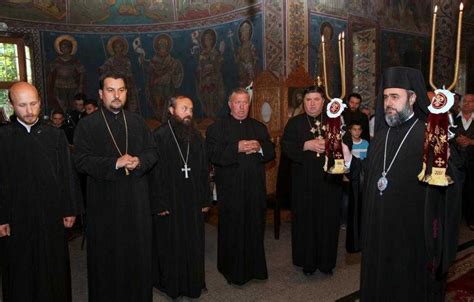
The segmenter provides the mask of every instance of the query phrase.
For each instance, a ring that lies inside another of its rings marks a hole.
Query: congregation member
[[[94,99],[89,99],[84,102],[85,115],[90,115],[96,111],[98,110],[98,105],[96,100]]]
[[[351,150],[352,155],[362,160],[366,158],[369,145],[368,141],[362,138],[361,137],[362,131],[362,126],[360,122],[361,121],[355,120],[348,126],[348,130],[351,136],[352,147]]]
[[[345,125],[350,125],[353,121],[357,121],[361,124],[362,130],[361,138],[365,140],[370,141],[369,126],[369,119],[366,113],[361,110],[362,96],[357,93],[353,93],[348,96],[347,101],[347,109],[344,110],[343,115]],[[347,138],[350,142],[350,134],[347,134]]]
[[[149,196],[148,180],[146,176],[155,163],[157,158],[153,136],[140,115],[123,110],[128,96],[125,77],[120,74],[106,73],[100,81],[99,95],[103,103],[98,112],[82,120],[77,126],[74,139],[75,145],[74,160],[79,172],[87,175],[87,214],[86,218],[87,254],[89,302],[152,301],[152,262],[151,258],[152,244],[152,213]]]
[[[3,247],[2,287],[4,302],[58,302],[71,301],[71,282],[69,264],[69,255],[65,229],[73,226],[76,215],[81,214],[81,198],[71,159],[67,140],[64,132],[49,125],[40,119],[41,100],[35,87],[25,82],[19,82],[10,87],[9,96],[15,114],[10,124],[0,128],[0,157],[2,161],[0,168],[0,235]]]
[[[451,149],[447,173],[455,182],[446,187],[433,186],[419,180],[418,175],[422,169],[424,144],[425,126],[429,102],[423,77],[419,70],[405,67],[393,67],[385,70],[382,78],[376,105],[376,132],[374,140],[370,143],[368,155],[364,161],[365,167],[364,179],[365,183],[362,216],[362,232],[361,301],[443,301],[447,271],[456,253],[460,213],[459,166],[455,150]],[[359,159],[352,157],[346,147],[345,158],[351,160],[351,173],[356,174]]]
[[[253,279],[263,280],[268,278],[264,246],[264,237],[266,210],[265,164],[275,158],[275,151],[266,126],[252,118],[248,117],[250,105],[250,95],[244,88],[237,88],[231,92],[228,103],[230,110],[230,115],[219,119],[206,130],[206,149],[211,162],[214,166],[219,213],[218,238],[218,269],[224,276],[229,283],[242,285]]]
[[[65,115],[63,111],[61,110],[53,110],[51,114],[51,118],[50,120],[51,124],[53,127],[61,129],[65,134],[69,144],[71,145],[73,144],[74,128],[70,125],[65,123]]]
[[[73,109],[67,112],[74,126],[75,127],[78,123],[80,119],[86,115],[85,113],[85,109],[86,95],[82,93],[79,93],[74,96],[73,107]]]
[[[456,145],[462,156],[464,161],[465,181],[463,188],[463,215],[469,228],[474,231],[474,153],[474,125],[472,122],[474,115],[474,94],[468,93],[463,98],[461,104],[461,110],[454,121],[457,126],[456,131]]]
[[[193,123],[193,103],[190,98],[183,96],[171,97],[167,121],[153,133],[157,147],[158,161],[152,171],[150,185],[152,201],[158,205],[152,212],[159,213],[154,216],[153,227],[153,285],[173,299],[183,296],[197,299],[205,288],[204,246],[205,242],[204,215],[209,209],[210,204],[209,167],[202,136]]]
[[[327,118],[325,111],[325,95],[322,88],[313,86],[305,90],[303,104],[305,112],[290,119],[285,128],[281,143],[282,151],[291,161],[292,190],[291,195],[292,224],[291,229],[292,239],[292,256],[293,264],[302,268],[305,275],[312,275],[318,270],[324,274],[332,274],[336,264],[340,219],[340,201],[342,197],[342,175],[334,175],[324,172],[323,167],[325,160],[325,122]]]

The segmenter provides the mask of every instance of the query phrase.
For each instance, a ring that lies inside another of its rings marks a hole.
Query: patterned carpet
[[[467,302],[474,302],[474,250],[468,253],[457,259],[451,268],[448,277],[448,284],[447,288],[446,301]]]

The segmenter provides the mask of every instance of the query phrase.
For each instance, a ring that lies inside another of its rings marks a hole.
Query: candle
[[[453,80],[451,84],[448,88],[448,90],[452,90],[456,85],[458,79],[459,69],[459,65],[461,46],[461,40],[462,28],[463,8],[463,4],[461,1],[459,8],[458,26],[457,31],[456,55],[455,64],[455,69],[454,76]]]
[[[429,78],[429,82],[431,87],[435,90],[437,89],[433,82],[433,77],[434,57],[435,40],[436,26],[436,22],[437,12],[438,6],[436,5],[434,9],[434,11],[432,21],[431,43],[430,52],[430,59]]]

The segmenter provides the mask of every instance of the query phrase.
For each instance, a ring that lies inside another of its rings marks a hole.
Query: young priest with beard
[[[157,204],[158,208],[154,210],[153,233],[153,276],[154,286],[172,298],[183,296],[198,298],[205,287],[204,248],[204,213],[208,211],[210,203],[210,189],[208,181],[208,164],[202,136],[194,126],[192,121],[193,113],[193,102],[186,96],[177,96],[170,99],[169,114],[169,119],[154,132],[154,137],[157,145],[158,161],[151,174],[150,183],[152,203]]]

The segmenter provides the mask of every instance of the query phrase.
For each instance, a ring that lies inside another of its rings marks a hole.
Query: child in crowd
[[[351,135],[352,141],[352,155],[362,160],[366,158],[369,144],[368,141],[365,140],[360,137],[362,132],[362,126],[360,122],[358,121],[352,121],[350,125],[349,126],[349,131]]]

